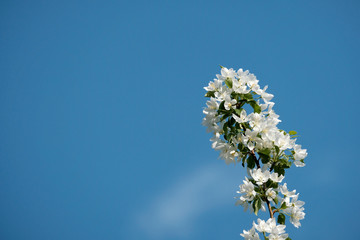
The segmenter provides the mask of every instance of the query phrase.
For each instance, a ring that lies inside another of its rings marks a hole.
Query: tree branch
[[[271,218],[274,218],[274,215],[272,211],[270,202],[266,199],[266,198],[265,196],[265,201],[267,204],[268,210]],[[253,149],[250,153],[254,158],[255,160],[256,165],[259,170],[260,167],[260,163]],[[264,192],[266,192],[266,188],[264,184],[263,186]]]
[[[271,218],[274,218],[274,213],[272,212],[270,203],[266,198],[266,201],[270,215]]]

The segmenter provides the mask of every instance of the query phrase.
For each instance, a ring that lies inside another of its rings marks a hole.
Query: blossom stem
[[[274,218],[274,215],[271,209],[271,205],[269,201],[267,201],[269,200],[265,198],[265,202],[267,203],[268,210],[271,218]],[[250,153],[255,159],[255,162],[258,169],[260,168],[260,164],[258,158],[257,158],[255,153],[253,149]],[[264,191],[266,192],[266,188],[263,184]]]
[[[270,215],[271,218],[274,218],[274,213],[272,212],[270,203],[266,198],[266,201]]]

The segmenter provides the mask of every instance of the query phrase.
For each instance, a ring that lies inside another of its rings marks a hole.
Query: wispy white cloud
[[[231,171],[228,167],[224,168],[212,165],[193,172],[189,174],[185,174],[180,178],[175,181],[169,189],[165,189],[159,196],[154,197],[141,213],[138,213],[136,217],[136,223],[149,238],[160,239],[188,235],[196,224],[196,220],[203,214],[209,210],[214,209],[230,202],[235,194],[234,190],[242,177],[239,173],[239,169]]]

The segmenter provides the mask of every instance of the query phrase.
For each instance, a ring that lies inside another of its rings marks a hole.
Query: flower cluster
[[[288,191],[286,183],[280,185],[284,178],[286,169],[290,168],[293,164],[297,167],[305,167],[304,158],[308,155],[306,150],[296,143],[297,132],[292,131],[287,132],[278,128],[279,116],[273,110],[274,102],[271,102],[273,95],[266,92],[267,86],[261,89],[255,76],[247,71],[229,69],[222,67],[221,72],[205,89],[207,92],[205,96],[211,99],[206,102],[207,107],[203,111],[205,115],[203,122],[209,132],[213,132],[211,140],[213,149],[220,151],[220,158],[224,159],[227,164],[241,162],[242,166],[247,168],[248,175],[240,186],[238,205],[242,205],[246,209],[250,208],[256,215],[261,208],[265,212],[267,207],[271,217],[268,221],[258,220],[258,225],[254,224],[252,229],[241,234],[245,239],[260,239],[256,231],[262,232],[265,239],[291,239],[284,233],[285,215],[290,216],[290,221],[296,228],[301,225],[299,221],[304,219],[304,202],[298,200],[298,194],[293,191]],[[276,226],[274,216],[277,212],[277,220],[280,225]]]
[[[256,231],[256,230],[262,233],[263,233],[263,235],[266,239],[275,240],[284,240],[288,239],[288,234],[286,234],[284,228],[285,230],[286,226],[281,224],[277,225],[274,218],[271,218],[266,221],[259,219],[257,219],[257,225],[254,221],[253,223],[253,227],[248,231],[244,230],[242,234],[240,234],[241,236],[245,238],[245,240],[258,240],[260,239],[259,235]],[[267,237],[266,234],[270,234]]]

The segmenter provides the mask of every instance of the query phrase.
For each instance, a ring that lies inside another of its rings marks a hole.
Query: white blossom
[[[258,233],[256,232],[254,227],[252,227],[249,231],[245,231],[245,229],[242,234],[240,234],[241,236],[245,238],[245,240],[260,240]]]
[[[233,99],[228,95],[225,96],[225,101],[224,106],[226,110],[229,110],[238,102],[234,99]]]
[[[269,240],[286,240],[288,238],[288,234],[279,234],[281,235],[277,234],[270,234],[269,236]]]
[[[222,86],[223,81],[216,79],[214,79],[214,82],[210,82],[208,86],[203,88],[206,90],[207,91],[218,91]]]
[[[294,158],[295,159],[294,163],[296,167],[304,167],[305,165],[306,164],[300,161],[303,160],[307,155],[307,150],[305,149],[301,149],[301,145],[297,145],[297,143],[294,147],[294,153],[295,151]]]
[[[238,187],[240,187],[240,191],[237,191],[237,193],[241,194],[245,194],[239,198],[241,199],[239,200],[246,201],[252,201],[256,195],[256,192],[254,190],[254,186],[245,176],[245,180],[243,180],[243,184]]]
[[[300,220],[303,220],[305,217],[305,213],[302,211],[305,209],[301,208],[291,207],[283,211],[289,215],[290,215],[290,222],[297,228],[299,228],[301,225]]]
[[[270,174],[270,179],[274,182],[281,183],[284,178],[284,176],[282,175],[279,176],[278,173],[274,172]]]
[[[234,114],[232,114],[232,116],[235,120],[236,122],[241,123],[246,122],[247,118],[247,115],[245,110],[242,110],[239,117]]]
[[[257,169],[253,170],[250,170],[250,173],[251,177],[255,180],[257,185],[261,185],[266,182],[267,182],[270,177],[270,172],[267,170],[263,172],[261,169]]]
[[[275,201],[273,200],[276,199],[277,195],[275,191],[274,192],[273,188],[269,188],[269,190],[268,188],[265,194],[269,202]]]
[[[253,225],[257,231],[262,232],[269,232],[269,228],[270,229],[267,223],[263,220],[259,218],[258,217],[257,222],[259,224],[257,224],[253,222]]]
[[[287,189],[287,183],[284,183],[283,185],[279,187],[280,190],[283,195],[287,197],[295,197],[296,195],[296,190],[290,191]]]

